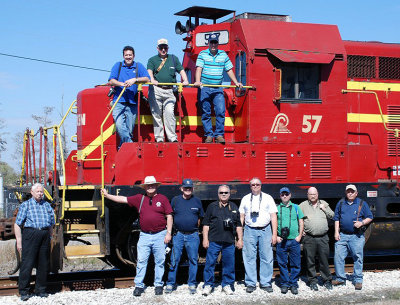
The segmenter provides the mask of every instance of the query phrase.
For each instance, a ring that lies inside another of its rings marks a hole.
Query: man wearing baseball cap
[[[149,102],[153,118],[153,122],[154,134],[156,142],[164,142],[164,127],[167,138],[170,142],[177,142],[176,127],[176,120],[174,110],[176,99],[174,94],[172,85],[162,85],[158,83],[176,83],[176,73],[180,74],[183,85],[188,85],[189,83],[185,72],[178,58],[172,54],[168,54],[168,39],[162,38],[157,41],[157,46],[158,54],[152,57],[148,60],[147,69],[152,83],[155,84],[149,87]]]
[[[281,286],[281,293],[286,294],[289,288],[293,294],[298,294],[298,281],[301,269],[301,256],[300,243],[303,233],[303,220],[304,216],[302,211],[299,206],[291,202],[291,193],[288,187],[282,187],[280,190],[280,194],[281,202],[278,207],[278,212],[277,216],[278,222],[278,233],[276,251],[277,262],[280,270]],[[288,268],[288,258],[290,263],[290,275]]]
[[[174,223],[175,230],[177,231],[173,238],[173,246],[171,256],[171,261],[165,293],[171,293],[176,287],[176,275],[183,249],[185,247],[189,263],[189,276],[188,280],[189,292],[191,294],[195,294],[197,285],[196,279],[198,264],[198,250],[200,241],[198,229],[200,223],[200,219],[204,216],[204,212],[201,200],[197,197],[193,195],[193,181],[190,179],[184,179],[181,188],[182,195],[177,196],[172,199],[171,203],[173,211]]]
[[[353,281],[356,290],[362,290],[363,274],[362,275],[363,264],[363,250],[365,242],[364,234],[366,227],[372,220],[373,216],[368,204],[360,198],[356,198],[358,194],[356,185],[350,184],[345,188],[346,198],[341,199],[336,206],[335,213],[333,219],[335,222],[335,250],[334,261],[336,277],[336,280],[332,281],[333,285],[346,285],[345,263],[345,259],[350,251],[354,262]]]
[[[225,70],[232,81],[237,87],[241,88],[243,85],[238,82],[232,69],[233,65],[225,51],[218,49],[219,39],[220,33],[211,33],[208,37],[208,42],[209,48],[200,52],[196,62],[195,86],[200,87],[199,97],[199,101],[202,108],[202,120],[205,136],[205,143],[212,143],[214,138],[216,143],[225,143],[224,135],[225,113],[225,100],[223,92],[223,88],[217,87],[202,87],[203,84],[210,85],[221,85],[223,80],[223,72]],[[215,132],[213,131],[211,119],[211,105],[214,105],[214,109],[216,120]]]
[[[164,272],[165,252],[166,246],[171,239],[173,219],[171,206],[167,197],[157,192],[158,187],[161,183],[156,181],[155,176],[146,176],[144,182],[140,186],[146,191],[145,195],[139,194],[128,197],[117,195],[111,195],[104,189],[100,190],[103,196],[108,199],[118,203],[125,203],[137,209],[139,213],[139,221],[141,230],[139,240],[137,246],[137,258],[136,275],[134,280],[135,284],[134,296],[140,296],[144,291],[144,279],[146,272],[148,260],[151,252],[153,251],[155,267],[155,276],[154,283],[156,295],[163,295],[163,283],[162,279]]]

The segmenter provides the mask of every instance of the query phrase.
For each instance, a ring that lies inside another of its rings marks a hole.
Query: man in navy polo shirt
[[[363,266],[363,250],[365,242],[364,232],[363,228],[371,222],[373,218],[372,213],[367,203],[359,198],[357,198],[358,193],[355,185],[351,184],[346,186],[346,198],[340,200],[336,206],[335,210],[335,214],[333,218],[335,222],[335,250],[334,261],[336,277],[336,280],[332,281],[332,285],[345,285],[346,281],[346,276],[344,267],[346,255],[350,252],[354,261],[353,282],[356,290],[361,290],[362,286],[363,276],[362,272]]]
[[[196,293],[196,279],[198,264],[198,250],[200,241],[199,237],[198,228],[200,223],[200,219],[204,216],[204,211],[202,205],[201,200],[193,195],[193,181],[190,179],[184,179],[181,188],[182,194],[173,198],[171,203],[174,213],[174,225],[177,232],[173,237],[173,247],[171,257],[171,265],[169,271],[167,285],[165,291],[166,293],[170,293],[175,289],[176,281],[176,276],[183,248],[185,246],[189,262],[189,276],[188,281],[189,291],[192,295]]]
[[[127,45],[123,50],[123,55],[124,61],[115,63],[111,70],[109,80],[109,84],[115,87],[115,93],[113,99],[113,105],[116,101],[122,91],[122,87],[127,87],[113,111],[113,116],[115,123],[117,132],[120,138],[120,142],[117,149],[119,149],[122,144],[126,142],[132,142],[133,133],[137,112],[137,99],[136,95],[138,86],[135,83],[142,82],[150,82],[150,77],[145,67],[140,63],[134,61],[135,53],[133,47]]]

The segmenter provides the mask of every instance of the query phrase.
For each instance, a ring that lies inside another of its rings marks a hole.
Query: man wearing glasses
[[[245,269],[245,276],[246,292],[251,293],[256,290],[257,276],[257,248],[258,248],[260,260],[260,289],[264,290],[270,293],[274,292],[271,283],[273,272],[273,254],[272,245],[275,245],[277,240],[277,210],[275,202],[271,196],[261,191],[261,180],[258,178],[253,178],[250,182],[251,193],[243,197],[239,209],[241,222],[244,227],[243,246],[243,258]]]
[[[308,280],[311,290],[318,291],[318,282],[315,265],[315,257],[318,257],[320,273],[325,286],[328,290],[332,290],[332,276],[329,267],[328,259],[329,255],[328,219],[332,219],[334,215],[327,202],[318,198],[318,190],[314,187],[310,187],[307,192],[308,200],[304,201],[299,205],[304,215],[304,229],[303,248],[306,258]]]
[[[177,142],[176,127],[176,120],[174,110],[176,99],[171,85],[159,85],[159,83],[176,83],[176,73],[179,73],[181,77],[183,85],[189,85],[187,76],[178,58],[174,55],[168,55],[168,43],[167,39],[161,38],[157,42],[158,55],[151,57],[148,61],[147,68],[151,81],[154,85],[149,87],[149,102],[153,118],[154,135],[156,142],[164,142],[164,125],[165,127],[165,133],[169,142]]]
[[[196,279],[198,264],[198,250],[200,242],[198,228],[199,228],[200,220],[204,215],[202,203],[200,199],[193,195],[193,181],[190,179],[184,179],[181,188],[182,195],[177,196],[172,199],[171,204],[173,211],[174,223],[174,227],[177,232],[173,237],[173,245],[171,257],[171,261],[165,293],[171,293],[175,289],[177,272],[183,248],[185,247],[189,263],[189,276],[188,280],[189,292],[191,294],[195,294],[197,285]]]
[[[166,196],[157,193],[157,188],[161,183],[156,181],[155,176],[146,176],[144,182],[140,186],[146,191],[145,195],[139,194],[128,197],[117,195],[111,195],[104,189],[101,191],[105,198],[118,203],[125,203],[132,207],[135,207],[139,212],[139,219],[141,231],[137,247],[137,258],[136,275],[134,280],[135,284],[134,296],[140,296],[144,291],[144,285],[143,281],[145,276],[148,260],[151,252],[153,253],[155,266],[155,276],[154,283],[156,295],[163,295],[163,283],[162,279],[164,272],[165,253],[166,245],[170,242],[171,238],[173,219],[171,206]]]
[[[232,69],[233,65],[225,51],[218,49],[219,39],[219,33],[211,33],[208,37],[208,42],[209,48],[200,52],[196,62],[195,86],[200,87],[199,97],[199,101],[202,108],[202,120],[205,136],[205,143],[212,143],[214,138],[216,143],[225,143],[224,135],[225,113],[225,100],[222,87],[202,87],[203,84],[212,85],[222,85],[224,69],[236,87],[242,88],[242,84],[238,82]],[[214,104],[214,110],[216,118],[215,130],[213,133],[211,118],[211,105]]]
[[[280,194],[281,202],[278,207],[278,233],[276,251],[277,259],[280,271],[281,285],[281,293],[285,295],[290,287],[292,294],[298,294],[298,281],[301,269],[301,254],[300,243],[303,233],[303,213],[299,206],[291,202],[291,194],[288,187],[284,187],[280,189]],[[288,257],[290,262],[290,275],[288,268]]]
[[[242,230],[238,208],[234,203],[229,201],[230,193],[230,188],[226,185],[221,185],[218,189],[218,196],[219,200],[211,203],[207,208],[203,222],[203,247],[207,250],[205,267],[203,276],[204,280],[203,295],[207,296],[213,291],[214,285],[214,273],[215,267],[219,253],[222,252],[222,290],[228,295],[233,294],[233,288],[235,277],[235,235],[237,235],[237,241],[236,246],[239,250],[243,247]]]
[[[332,281],[333,285],[346,285],[345,260],[350,250],[350,252],[354,261],[353,282],[356,290],[362,290],[363,274],[362,275],[363,264],[363,250],[365,242],[364,233],[368,224],[372,221],[373,217],[372,213],[367,203],[361,199],[357,197],[358,193],[355,185],[351,184],[346,186],[346,198],[340,200],[336,206],[333,220],[335,221],[335,252],[334,261],[336,277],[336,280]]]

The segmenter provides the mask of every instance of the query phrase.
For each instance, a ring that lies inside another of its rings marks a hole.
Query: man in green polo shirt
[[[172,85],[159,85],[159,83],[176,83],[176,73],[179,73],[181,77],[183,85],[189,85],[187,76],[178,58],[174,55],[168,55],[168,40],[163,38],[158,40],[157,45],[158,54],[152,57],[148,60],[147,69],[152,83],[155,84],[149,87],[149,102],[153,118],[154,135],[156,142],[164,142],[164,125],[165,127],[165,133],[169,142],[177,142],[176,127],[176,119],[174,113],[174,109],[176,101],[172,88]]]
[[[278,210],[277,218],[278,222],[278,233],[276,251],[276,255],[280,271],[281,285],[281,293],[286,294],[289,288],[293,294],[298,294],[298,281],[301,269],[301,256],[300,243],[303,233],[303,213],[299,206],[291,202],[291,193],[288,187],[284,187],[280,189],[280,194],[281,202],[278,206],[277,210]],[[288,269],[288,257],[290,262],[290,275]]]

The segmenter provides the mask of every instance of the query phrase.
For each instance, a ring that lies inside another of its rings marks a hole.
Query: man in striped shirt
[[[52,234],[52,227],[55,223],[54,212],[52,208],[48,202],[44,200],[44,191],[43,187],[39,182],[32,186],[31,190],[32,198],[22,203],[19,209],[14,226],[18,252],[22,252],[22,258],[19,277],[19,291],[23,302],[30,298],[29,290],[30,286],[30,277],[33,268],[37,262],[36,271],[35,292],[36,296],[45,297],[49,296],[46,292],[47,270],[49,258],[50,239]],[[21,235],[21,227],[23,228]]]
[[[195,86],[200,87],[199,99],[202,109],[202,121],[206,139],[205,138],[205,143],[212,143],[214,138],[216,143],[225,143],[224,135],[225,113],[225,100],[222,87],[202,87],[203,84],[208,85],[221,85],[223,80],[223,71],[225,70],[232,81],[237,87],[242,88],[242,84],[238,82],[232,69],[233,65],[225,51],[218,49],[219,37],[219,33],[211,33],[208,39],[209,49],[200,52],[197,59],[196,64]],[[211,104],[213,104],[216,118],[216,124],[215,131],[213,131],[211,119]]]

